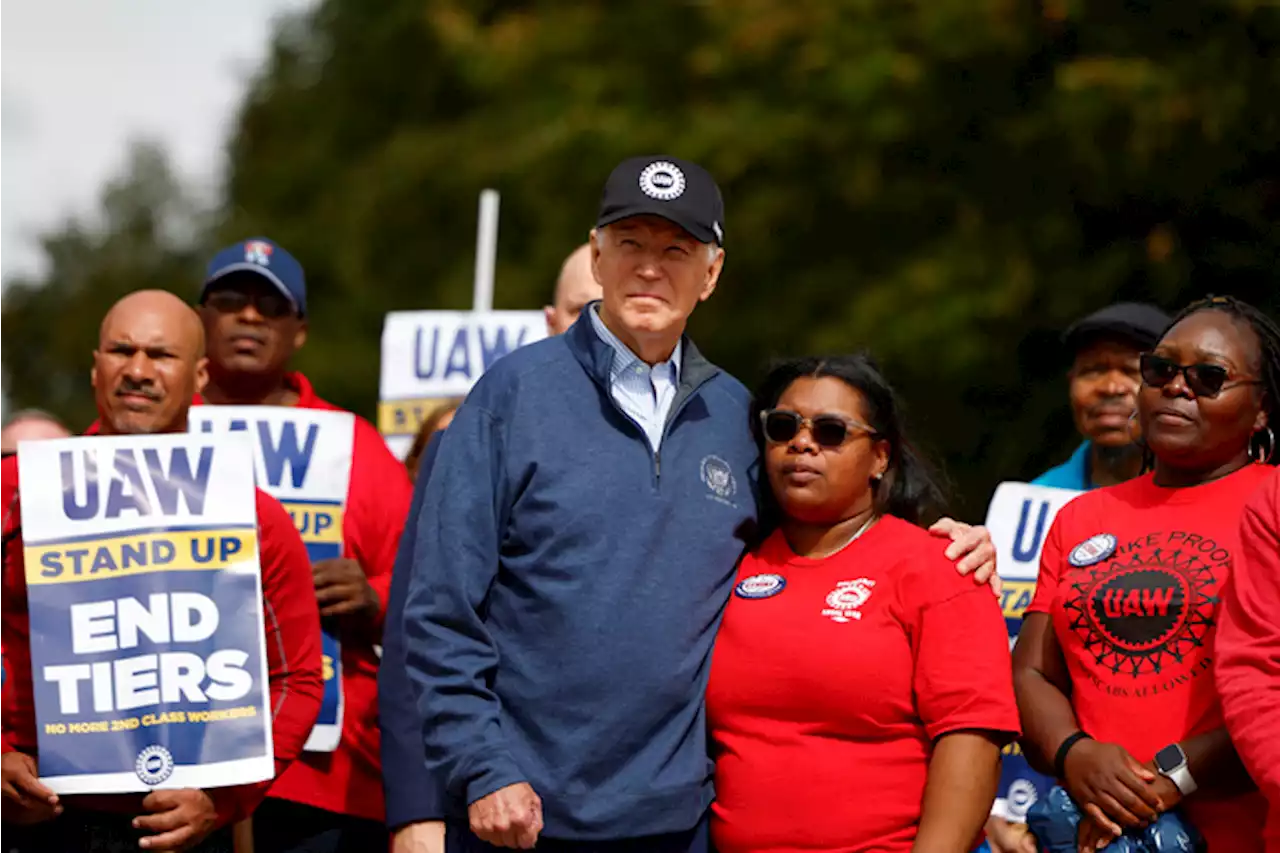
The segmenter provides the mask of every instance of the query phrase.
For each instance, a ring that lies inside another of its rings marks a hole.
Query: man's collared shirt
[[[595,333],[614,351],[610,372],[610,391],[614,400],[644,431],[654,452],[659,450],[666,421],[676,395],[683,342],[678,342],[669,359],[651,367],[633,352],[607,328],[599,316],[599,305],[591,305],[588,311]]]

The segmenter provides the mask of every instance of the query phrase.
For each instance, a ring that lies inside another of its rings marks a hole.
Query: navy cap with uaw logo
[[[650,215],[662,217],[678,225],[699,241],[705,243],[724,244],[724,211],[721,193],[715,181],[706,170],[694,163],[666,155],[628,158],[615,168],[606,182],[600,206],[597,227],[602,227],[633,216]]]

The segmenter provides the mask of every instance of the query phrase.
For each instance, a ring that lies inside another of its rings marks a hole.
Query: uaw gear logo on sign
[[[847,623],[862,619],[863,615],[859,609],[868,602],[876,582],[865,577],[850,581],[841,581],[825,600],[828,607],[822,611],[822,615],[830,618],[837,623]]]
[[[250,241],[245,244],[245,261],[265,266],[269,266],[270,258],[274,248],[271,244],[261,241]]]
[[[710,498],[731,505],[730,500],[736,492],[737,485],[729,464],[718,456],[710,455],[703,459],[700,465],[700,473],[702,480],[711,492]]]
[[[1018,779],[1011,783],[1008,789],[1006,800],[1009,813],[1017,822],[1025,822],[1027,813],[1032,805],[1037,801],[1038,797],[1036,786],[1031,781],[1024,779]]]
[[[1183,531],[1151,533],[1116,548],[1114,556],[1080,568],[1066,577],[1070,585],[1064,605],[1070,628],[1093,657],[1094,673],[1109,693],[1120,696],[1144,696],[1176,690],[1210,670],[1211,631],[1216,621],[1217,589],[1231,562],[1230,552],[1211,539]]]
[[[642,191],[651,198],[666,201],[670,201],[680,197],[683,193],[686,185],[684,173],[674,164],[663,160],[649,164],[642,172],[639,179],[639,185]]]
[[[135,771],[139,779],[146,785],[153,786],[161,784],[171,776],[174,768],[174,761],[171,753],[164,747],[158,744],[153,744],[144,748],[139,754],[135,763]]]

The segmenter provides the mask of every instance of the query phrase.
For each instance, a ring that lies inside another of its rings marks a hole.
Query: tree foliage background
[[[1076,317],[1117,299],[1151,300],[1172,310],[1208,292],[1233,293],[1280,313],[1280,100],[1280,9],[1248,0],[725,0],[567,3],[550,0],[321,0],[312,12],[279,21],[269,57],[250,85],[227,145],[227,180],[213,210],[199,210],[169,172],[162,152],[141,145],[126,173],[104,190],[99,222],[72,224],[43,238],[50,269],[43,281],[10,281],[3,305],[3,367],[12,405],[48,407],[78,426],[93,418],[86,371],[99,317],[121,293],[149,285],[194,295],[210,248],[261,233],[284,243],[307,267],[312,336],[299,361],[326,397],[369,416],[375,411],[381,319],[389,309],[469,308],[477,190],[492,185],[503,193],[495,308],[530,308],[546,301],[562,258],[587,235],[607,171],[626,155],[666,152],[703,162],[718,179],[726,196],[728,262],[719,292],[695,314],[691,330],[705,352],[750,384],[773,356],[870,347],[907,398],[918,439],[951,472],[962,512],[979,516],[996,481],[1038,473],[1074,446],[1057,334]]]

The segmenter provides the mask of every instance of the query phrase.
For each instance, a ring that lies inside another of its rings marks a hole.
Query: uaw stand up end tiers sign
[[[258,782],[272,777],[274,768],[251,448],[245,437],[179,435],[80,438],[22,443],[19,458],[40,777],[48,787],[61,794],[139,792],[157,788],[205,788]]]

